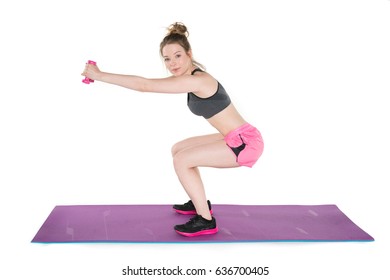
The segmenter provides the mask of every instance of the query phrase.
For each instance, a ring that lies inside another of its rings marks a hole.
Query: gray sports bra
[[[206,119],[210,118],[220,112],[224,109],[231,104],[230,98],[221,84],[218,81],[218,87],[216,93],[211,96],[207,98],[202,98],[197,96],[193,93],[189,91],[187,98],[187,104],[192,113],[199,116],[203,116]],[[191,75],[198,71],[204,72],[201,69],[197,68],[192,71]]]

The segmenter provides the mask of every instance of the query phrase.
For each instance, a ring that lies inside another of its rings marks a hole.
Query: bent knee
[[[185,162],[179,152],[174,153],[172,155],[172,160],[175,171],[177,172],[181,169],[185,168]]]
[[[180,141],[174,144],[171,149],[171,153],[173,157],[180,152],[184,150],[189,147],[188,140],[189,139],[185,139],[185,140]]]
[[[194,166],[191,160],[191,155],[185,151],[179,151],[175,153],[172,158],[174,167],[176,171],[188,169],[194,167]]]
[[[177,142],[179,143],[175,143],[171,148],[171,151],[172,157],[176,157],[175,156],[180,150],[180,142]]]

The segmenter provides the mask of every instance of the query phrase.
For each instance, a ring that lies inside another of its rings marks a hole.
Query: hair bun
[[[177,22],[173,24],[168,28],[169,34],[176,34],[183,35],[187,37],[189,36],[189,33],[186,26],[183,23]]]

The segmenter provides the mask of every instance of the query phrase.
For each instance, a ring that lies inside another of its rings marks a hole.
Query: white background
[[[271,273],[266,279],[384,279],[390,275],[385,260],[389,258],[388,202],[390,143],[389,127],[390,21],[390,0],[351,0],[187,1],[97,1],[38,1],[3,1],[0,5],[0,140],[1,274],[1,279],[125,279],[121,268],[145,266],[151,268],[172,267],[215,269],[219,266],[269,266]],[[186,105],[186,95],[139,93],[102,83],[82,84],[80,75],[87,59],[95,60],[103,71],[162,78],[168,75],[159,56],[159,44],[165,33],[165,27],[176,21],[181,21],[188,25],[194,56],[221,82],[244,117],[261,130],[265,141],[265,153],[253,169],[201,169],[208,194],[213,203],[250,204],[336,204],[356,223],[375,238],[375,242],[359,243],[156,244],[30,244],[32,239],[54,206],[78,204],[167,204],[183,202],[187,199],[173,172],[170,154],[171,145],[185,137],[214,132],[205,120],[191,114]],[[214,279],[210,276],[188,277],[194,279]],[[243,275],[242,279],[258,278]]]

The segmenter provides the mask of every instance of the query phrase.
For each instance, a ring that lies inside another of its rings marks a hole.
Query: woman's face
[[[175,44],[168,44],[163,47],[162,52],[164,62],[168,70],[175,76],[179,76],[183,75],[187,73],[189,74],[192,70],[192,56],[191,52],[186,53],[183,47],[178,44],[174,43]]]

